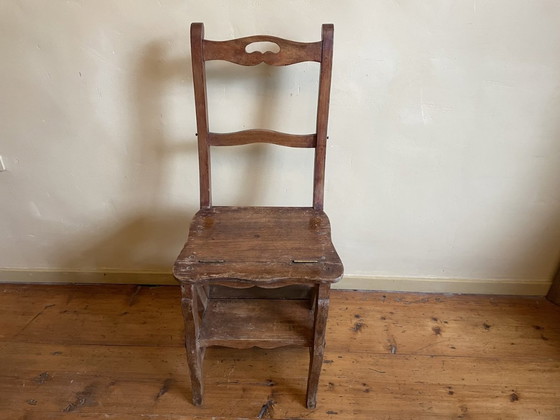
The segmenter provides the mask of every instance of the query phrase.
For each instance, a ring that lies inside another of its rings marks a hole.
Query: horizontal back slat
[[[265,63],[269,65],[282,66],[294,64],[307,61],[320,62],[322,55],[322,42],[306,43],[296,42],[276,37],[263,35],[258,35],[225,41],[217,41],[203,40],[203,53],[205,61],[216,60],[224,60],[237,64],[247,66],[253,66],[261,63]],[[248,53],[245,48],[250,44],[259,42],[271,42],[277,44],[280,48],[279,52],[268,51],[263,53],[259,51]]]
[[[209,145],[216,146],[226,146],[243,145],[255,143],[269,143],[284,146],[302,148],[312,148],[316,146],[316,135],[312,134],[300,135],[283,133],[272,130],[254,129],[228,133],[217,133],[209,132],[207,140]]]

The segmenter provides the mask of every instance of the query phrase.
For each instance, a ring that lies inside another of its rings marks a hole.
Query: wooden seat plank
[[[330,238],[330,226],[329,219],[323,211],[309,208],[261,207],[213,207],[200,210],[193,219],[189,233],[189,238],[175,265],[174,272],[175,277],[185,282],[197,282],[224,279],[256,281],[261,284],[290,279],[296,283],[313,281],[332,282],[338,281],[342,274],[343,266]]]

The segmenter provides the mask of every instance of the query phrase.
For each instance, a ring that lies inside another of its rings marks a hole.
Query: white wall
[[[0,4],[0,153],[8,170],[0,173],[0,281],[26,280],[20,274],[43,270],[97,272],[167,272],[185,238],[188,221],[196,209],[198,196],[194,114],[187,29],[191,21],[204,21],[208,38],[221,39],[264,33],[305,41],[319,40],[321,22],[335,23],[335,55],[327,169],[326,209],[332,219],[334,240],[344,261],[350,287],[383,288],[385,279],[405,278],[389,287],[429,290],[439,281],[447,291],[492,291],[492,284],[522,285],[544,294],[558,260],[560,243],[560,2],[507,0],[485,1],[234,1],[152,0],[52,1],[16,0]],[[215,131],[252,127],[284,128],[285,120],[289,131],[311,131],[316,66],[304,64],[291,69],[252,68],[253,83],[230,66],[213,65],[209,70],[211,104],[217,106],[209,118]],[[257,146],[218,152],[214,158],[217,204],[310,204],[309,152]],[[474,288],[452,287],[452,282],[475,284]],[[254,103],[245,99],[247,93],[257,93]],[[226,175],[236,168],[238,177]]]

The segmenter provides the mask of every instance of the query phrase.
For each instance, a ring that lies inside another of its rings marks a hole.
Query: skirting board
[[[333,285],[333,289],[389,291],[431,293],[485,294],[541,296],[545,296],[551,285],[551,281],[539,279],[532,280],[470,279],[390,277],[384,276],[352,275],[345,275],[340,282]],[[163,272],[78,271],[0,270],[0,283],[47,283],[51,284],[86,283],[164,285],[173,285],[177,284],[171,274]]]

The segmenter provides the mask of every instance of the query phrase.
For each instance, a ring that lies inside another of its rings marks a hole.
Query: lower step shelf
[[[292,345],[311,347],[312,343],[313,321],[312,312],[309,307],[309,302],[305,300],[255,299],[210,299],[202,321],[199,342],[202,347],[219,346],[238,348],[248,348],[252,347],[271,348]]]

